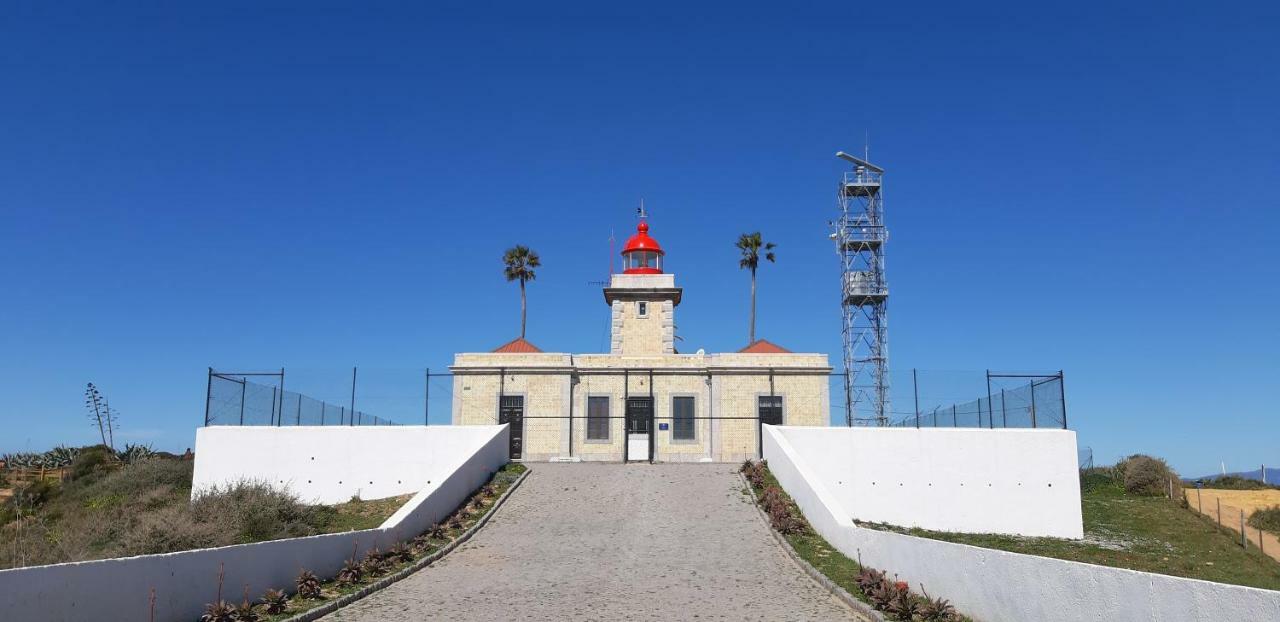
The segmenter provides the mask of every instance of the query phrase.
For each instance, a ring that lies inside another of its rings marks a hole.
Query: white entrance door
[[[626,402],[627,461],[647,461],[651,460],[650,451],[650,444],[651,424],[653,412],[652,405],[652,399],[648,397],[630,397]]]

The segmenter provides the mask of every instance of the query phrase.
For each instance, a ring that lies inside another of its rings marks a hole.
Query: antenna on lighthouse
[[[641,197],[639,206],[637,209],[637,217],[641,219],[647,219],[648,215],[645,209],[644,203],[644,199]]]

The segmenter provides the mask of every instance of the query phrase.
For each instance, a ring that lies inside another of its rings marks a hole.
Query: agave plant
[[[13,469],[24,469],[39,468],[40,455],[28,452],[20,452],[11,454],[5,454],[3,458],[6,464],[6,468]]]
[[[426,532],[429,537],[433,539],[442,540],[447,538],[446,528],[442,525],[437,523],[432,525]]]
[[[261,619],[256,605],[245,599],[235,610],[235,620],[238,622],[257,622]]]
[[[70,466],[79,453],[79,449],[60,445],[46,452],[40,456],[41,466],[50,469],[62,468]]]
[[[928,622],[946,622],[955,619],[956,613],[954,607],[950,604],[948,600],[940,598],[936,599],[929,597],[922,584],[921,591],[924,596],[920,603],[917,613],[922,619]]]
[[[345,560],[343,566],[339,571],[336,578],[339,584],[346,585],[352,585],[360,582],[365,574],[362,563],[350,558]]]
[[[414,554],[409,546],[402,542],[398,542],[389,547],[386,553],[387,558],[396,562],[405,563],[414,560]]]
[[[296,580],[297,593],[301,598],[308,599],[319,600],[323,598],[321,591],[321,582],[315,574],[308,570],[302,570]]]
[[[149,445],[143,445],[128,443],[124,449],[116,452],[116,456],[119,461],[126,464],[133,464],[154,457],[156,453]]]
[[[206,604],[204,613],[200,618],[200,622],[236,622],[237,618],[237,611],[236,607],[224,601],[219,600],[217,603]]]
[[[885,579],[885,573],[869,567],[863,566],[858,575],[854,580],[864,594],[880,584]]]
[[[288,597],[282,590],[270,589],[263,594],[261,601],[264,612],[268,614],[274,615],[286,612],[288,602]]]
[[[386,554],[382,553],[378,548],[375,547],[368,551],[361,565],[365,574],[371,577],[375,577],[384,575],[391,569]]]
[[[884,611],[896,620],[910,622],[914,618],[918,608],[917,601],[906,589],[902,589],[895,585],[892,594],[884,607]]]

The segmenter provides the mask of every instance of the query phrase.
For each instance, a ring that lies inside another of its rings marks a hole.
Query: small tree
[[[513,281],[519,281],[521,298],[521,325],[520,338],[524,338],[526,334],[526,282],[536,279],[535,269],[541,266],[538,253],[523,245],[517,245],[507,250],[503,255],[504,267],[504,274],[508,282]]]
[[[772,251],[775,247],[774,243],[763,242],[761,233],[757,232],[741,234],[735,245],[741,252],[740,268],[750,269],[751,279],[751,294],[748,344],[755,343],[756,297],[756,273],[761,257],[770,262],[775,262],[775,255]],[[764,251],[763,256],[760,251]]]
[[[89,382],[85,391],[85,401],[89,414],[91,425],[96,425],[99,431],[102,444],[114,450],[114,431],[118,423],[118,414],[110,408],[106,398],[92,382]]]

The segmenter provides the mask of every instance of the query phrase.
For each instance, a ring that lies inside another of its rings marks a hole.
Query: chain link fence
[[[894,408],[894,417],[889,426],[925,428],[948,427],[973,428],[1067,428],[1064,379],[1062,372],[1047,374],[1006,374],[987,371],[985,375],[985,387],[979,384],[970,389],[979,396],[969,400],[955,401],[922,400],[920,396],[928,393],[931,374],[913,370],[909,385],[912,391],[910,404],[915,407],[904,414],[901,408]],[[897,401],[895,406],[901,406],[903,402]]]
[[[356,426],[399,425],[394,422],[353,408],[353,404],[335,404],[284,389],[285,372],[253,372],[239,373],[219,372],[209,369],[205,425],[280,426]]]

